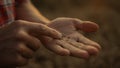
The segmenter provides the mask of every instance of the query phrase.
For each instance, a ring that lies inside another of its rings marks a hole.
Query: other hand
[[[6,67],[12,67],[21,66],[26,64],[30,58],[32,58],[33,55],[36,50],[41,46],[41,42],[40,41],[37,37],[38,36],[48,36],[54,38],[60,38],[61,36],[61,34],[55,30],[51,28],[50,28],[45,25],[38,23],[29,22],[29,21],[18,20],[8,25],[4,26],[0,28],[0,67],[6,68],[4,67],[8,66]]]

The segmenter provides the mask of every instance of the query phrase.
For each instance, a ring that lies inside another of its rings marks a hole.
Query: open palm
[[[78,19],[72,18],[58,18],[54,20],[48,25],[51,27],[57,30],[63,34],[63,35],[62,39],[53,39],[49,37],[42,37],[42,40],[41,40],[45,47],[56,53],[60,55],[70,55],[76,57],[78,57],[86,59],[90,57],[92,55],[96,55],[99,51],[101,47],[100,46],[100,45],[95,42],[90,40],[81,34],[78,30],[80,30],[86,32],[93,32],[97,31],[98,27],[98,25],[89,21],[82,21]]]

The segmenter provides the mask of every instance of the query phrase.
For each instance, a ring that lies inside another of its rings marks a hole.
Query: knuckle
[[[18,43],[16,47],[16,50],[19,52],[24,52],[25,51],[25,47],[23,43]]]
[[[21,38],[25,37],[25,31],[21,29],[17,30],[15,33],[15,37],[18,39],[23,39]]]
[[[28,48],[23,44],[19,45],[18,51],[25,56],[29,58],[31,58],[33,56],[34,52]]]
[[[28,48],[29,46],[33,51],[37,51],[40,47],[42,45],[40,41],[36,39],[35,40],[34,37],[32,42],[29,43],[31,44],[28,44]]]
[[[17,51],[22,55],[27,58],[32,58],[34,53],[34,52],[25,45],[22,43],[20,43],[17,47]]]

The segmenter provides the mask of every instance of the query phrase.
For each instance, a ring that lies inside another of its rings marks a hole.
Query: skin
[[[97,55],[100,49],[101,48],[99,44],[90,40],[85,37],[80,33],[77,31],[80,30],[86,32],[93,32],[97,31],[98,27],[98,25],[92,22],[88,21],[82,21],[78,19],[72,18],[59,18],[52,21],[49,20],[43,16],[42,15],[32,4],[30,1],[31,0],[23,0],[23,2],[19,4],[17,4],[16,9],[16,21],[11,24],[0,28],[0,67],[4,68],[8,68],[5,66],[7,66],[10,68],[14,68],[18,66],[22,66],[28,63],[28,60],[33,56],[35,51],[38,50],[42,43],[47,49],[48,49],[57,54],[61,55],[68,56],[68,55],[85,59],[87,59],[92,55]],[[70,42],[72,41],[73,43]]]
[[[5,68],[4,66],[12,67],[13,66],[20,66],[25,65],[28,61],[33,55],[36,50],[38,50],[41,45],[41,43],[39,39],[39,38],[36,37],[41,36],[48,36],[52,38],[60,38],[62,36],[61,33],[60,33],[57,31],[53,29],[48,27],[45,25],[38,23],[32,23],[28,21],[18,20],[16,20],[16,21],[9,25],[7,25],[4,27],[0,28],[0,64],[1,64],[0,66]]]
[[[69,55],[80,58],[87,59],[91,56],[96,55],[97,55],[99,51],[101,48],[99,44],[95,42],[90,40],[84,36],[80,33],[79,33],[78,29],[79,30],[86,32],[93,32],[97,31],[98,27],[99,29],[98,25],[92,22],[88,21],[82,21],[78,19],[72,18],[58,18],[54,20],[49,24],[49,27],[53,28],[57,30],[63,34],[63,38],[61,40],[53,39],[49,37],[46,37],[44,36],[41,41],[43,42],[44,46],[54,52],[60,55],[68,56]]]

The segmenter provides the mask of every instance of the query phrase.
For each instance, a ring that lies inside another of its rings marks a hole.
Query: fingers
[[[31,58],[32,58],[33,55],[35,51],[34,51],[27,46],[26,43],[18,41],[10,40],[12,41],[3,41],[7,43],[1,43],[1,48],[4,48],[3,52],[5,53],[4,56],[5,54],[9,56],[7,53],[11,53],[12,51],[13,54],[10,55],[14,55],[14,53],[15,53],[19,54],[24,57],[28,59]]]
[[[77,48],[74,46],[68,43],[65,42],[67,41],[60,40],[62,41],[58,41],[58,43],[56,43],[67,49],[70,51],[70,55],[76,57],[87,59],[89,58],[89,56],[88,52],[82,49]]]
[[[62,56],[66,56],[70,55],[70,54],[69,50],[66,49],[60,46],[60,45],[55,44],[53,45],[47,46],[47,48],[57,54],[61,55]]]
[[[21,57],[22,56],[29,59],[30,58],[32,58],[34,54],[34,51],[27,47],[27,45],[23,44],[25,43],[19,42],[16,44],[17,45],[12,48],[16,48],[17,51],[20,55],[21,53]]]
[[[78,38],[78,42],[84,43],[85,45],[89,45],[95,47],[99,50],[101,50],[101,46],[97,43],[87,38],[82,35],[79,35]]]
[[[25,43],[21,42],[15,42],[17,43],[13,43],[13,47],[11,44],[12,47],[10,47],[16,51],[16,55],[17,54],[23,58],[27,60],[33,57],[34,51],[28,47],[27,46]]]
[[[66,49],[62,47],[58,44],[57,43],[56,44],[57,40],[55,40],[49,37],[44,37],[46,36],[42,37],[41,38],[43,43],[46,48],[57,54],[64,56],[66,56],[70,54],[69,50]]]
[[[41,45],[42,45],[39,39],[35,38],[36,37],[31,36],[27,33],[24,31],[19,31],[15,36],[15,38],[16,40],[24,42],[28,47],[34,51],[38,50]]]
[[[33,56],[33,51],[26,47],[27,46],[21,42],[15,42],[12,40],[10,41],[6,41],[6,43],[1,43],[2,48],[4,48],[4,51],[3,49],[1,53],[0,51],[0,59],[1,61],[0,62],[3,67],[7,65],[8,67],[11,66],[9,67],[14,66],[16,67],[17,66],[22,66],[27,64],[28,63],[28,59],[31,58],[32,54]],[[22,45],[20,44],[22,43]]]
[[[44,25],[38,23],[34,23],[26,21],[19,20],[17,21],[13,22],[15,23],[11,23],[11,24],[6,26],[0,30],[1,34],[0,35],[1,36],[0,43],[0,63],[3,64],[10,66],[11,64],[11,66],[14,65],[12,66],[16,65],[21,66],[27,63],[29,59],[30,58],[32,57],[34,52],[41,46],[41,44],[40,40],[36,37],[34,36],[36,34],[37,36],[41,35],[45,36],[43,35],[48,36],[54,38],[58,38],[62,36],[60,33],[55,30],[48,27]],[[61,54],[61,51],[65,52],[65,54],[67,53],[68,55],[69,51],[59,46],[56,45],[52,47],[57,50],[53,50]],[[52,49],[50,46],[49,48],[52,50]],[[33,35],[32,34],[33,32],[35,34]]]
[[[23,29],[38,36],[41,35],[50,36],[48,37],[57,38],[61,38],[62,36],[62,34],[57,31],[53,29],[48,27],[48,26],[38,23],[29,22],[27,21],[19,20],[15,22],[20,24],[17,25],[22,26]]]
[[[96,32],[99,28],[99,27],[96,23],[89,21],[82,21],[78,19],[73,19],[73,23],[74,23],[76,28],[81,30],[85,32]]]
[[[87,51],[89,54],[90,55],[97,55],[99,51],[97,48],[89,45],[86,45],[84,44],[71,39],[67,40],[68,43],[80,49]]]

